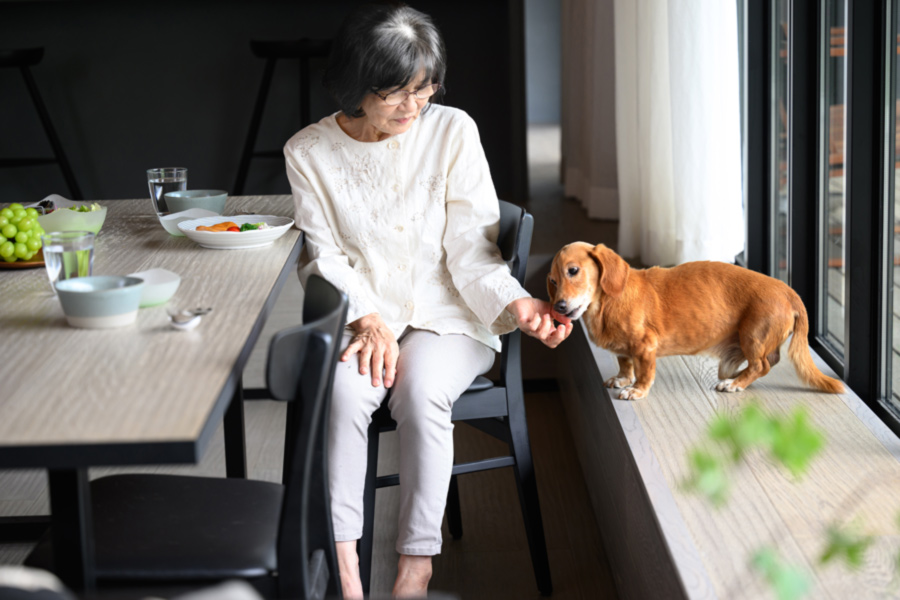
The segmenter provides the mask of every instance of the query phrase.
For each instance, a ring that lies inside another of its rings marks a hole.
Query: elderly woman
[[[500,346],[499,336],[518,327],[553,348],[565,339],[573,328],[566,318],[553,313],[548,303],[532,298],[510,274],[496,247],[499,217],[498,202],[475,123],[462,111],[432,103],[441,95],[445,71],[444,42],[429,17],[406,6],[364,6],[349,16],[337,34],[324,81],[341,110],[298,132],[284,147],[298,227],[305,231],[308,256],[300,271],[301,282],[315,272],[343,290],[349,297],[348,328],[344,335],[341,360],[336,369],[328,433],[329,488],[344,597],[362,597],[356,548],[363,529],[363,494],[367,457],[367,429],[371,416],[390,392],[389,407],[398,425],[400,461],[399,569],[393,593],[398,597],[424,595],[431,575],[431,557],[440,552],[442,519],[453,461],[451,406],[476,377],[489,369]]]

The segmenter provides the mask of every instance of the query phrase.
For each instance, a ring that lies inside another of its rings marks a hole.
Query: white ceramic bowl
[[[38,222],[47,233],[61,231],[88,231],[97,234],[105,221],[107,213],[107,207],[103,206],[100,210],[88,212],[73,211],[67,208],[60,208],[50,213],[38,216]]]
[[[92,276],[69,279],[57,282],[56,291],[68,322],[71,326],[91,329],[120,327],[132,323],[136,319],[144,281],[138,278],[125,276]]]
[[[180,190],[166,193],[164,197],[169,212],[180,212],[195,208],[208,210],[220,215],[225,212],[227,197],[227,192],[223,190]]]
[[[206,248],[219,249],[242,249],[259,247],[269,245],[287,232],[294,223],[291,218],[267,215],[241,215],[239,216],[228,216],[208,217],[179,223],[178,228],[191,240]],[[211,226],[226,221],[231,221],[239,226],[246,223],[253,223],[264,222],[269,225],[269,229],[238,232],[212,232],[195,230],[199,226]]]
[[[145,271],[130,274],[127,276],[142,279],[144,282],[139,305],[141,308],[159,305],[169,301],[178,289],[181,279],[179,275],[173,272],[160,268],[156,268]]]

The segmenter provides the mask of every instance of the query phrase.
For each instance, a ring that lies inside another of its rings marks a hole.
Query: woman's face
[[[379,141],[388,137],[404,133],[408,130],[419,116],[428,99],[418,99],[415,94],[409,94],[401,104],[393,106],[387,105],[384,100],[375,93],[371,93],[366,96],[360,106],[366,115],[353,121],[360,121],[362,137],[356,137],[362,141]],[[423,74],[404,87],[378,91],[382,96],[400,90],[414,92],[426,84]]]

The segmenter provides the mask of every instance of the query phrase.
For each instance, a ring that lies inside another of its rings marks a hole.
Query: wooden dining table
[[[304,238],[295,227],[266,247],[236,250],[205,249],[186,237],[173,237],[160,225],[149,198],[137,200],[99,201],[109,212],[95,242],[93,275],[124,275],[160,267],[179,274],[182,283],[168,304],[141,309],[134,324],[114,329],[78,329],[68,325],[44,268],[0,268],[0,326],[3,354],[0,364],[0,468],[46,468],[50,487],[50,522],[56,572],[73,589],[91,590],[95,583],[88,468],[101,466],[198,463],[219,425],[225,420],[227,476],[246,476],[241,375],[285,280],[294,274]],[[225,214],[253,213],[291,217],[294,210],[290,195],[229,197]],[[170,327],[166,308],[213,307],[195,330],[181,331]]]

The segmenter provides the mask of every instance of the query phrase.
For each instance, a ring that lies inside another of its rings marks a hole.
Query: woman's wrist
[[[375,313],[371,313],[360,318],[348,324],[349,327],[358,333],[365,330],[377,327],[384,323],[379,313]]]

